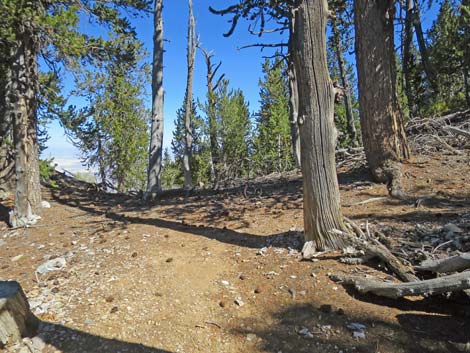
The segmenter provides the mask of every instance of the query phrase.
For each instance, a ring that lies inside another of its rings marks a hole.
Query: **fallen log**
[[[0,281],[0,348],[18,341],[22,339],[22,337],[33,335],[37,329],[38,324],[38,320],[31,312],[25,295],[19,283],[15,281]]]
[[[466,252],[458,255],[443,259],[431,260],[426,260],[422,262],[419,266],[415,266],[415,270],[425,272],[441,273],[460,272],[470,268],[470,252]]]
[[[464,272],[434,279],[412,282],[404,283],[392,283],[382,282],[372,279],[356,276],[349,276],[331,275],[330,277],[333,281],[342,283],[352,285],[361,293],[372,293],[379,296],[395,299],[407,296],[412,296],[431,295],[470,289],[470,272]]]

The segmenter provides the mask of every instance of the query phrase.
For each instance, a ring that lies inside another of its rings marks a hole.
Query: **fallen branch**
[[[387,199],[389,197],[374,197],[362,201],[353,203],[344,206],[346,207],[350,207],[355,206],[362,205],[370,203]]]
[[[443,259],[433,260],[426,260],[422,262],[419,266],[415,266],[416,271],[427,271],[437,273],[443,273],[458,272],[463,271],[470,268],[470,252],[462,253],[462,254]]]
[[[333,281],[345,284],[353,285],[361,293],[372,293],[376,295],[394,299],[406,296],[410,296],[431,295],[468,289],[470,289],[470,271],[428,280],[405,283],[388,283],[357,276],[345,276],[331,275],[330,277]]]
[[[470,132],[464,130],[453,126],[447,125],[449,126],[445,126],[443,129],[447,130],[457,135],[459,135],[465,137],[466,139],[470,139]]]
[[[382,244],[375,238],[371,237],[367,240],[358,238],[346,232],[335,230],[334,232],[346,238],[347,241],[353,246],[365,251],[365,255],[373,255],[383,261],[402,281],[409,282],[417,281],[419,279],[414,274],[413,268],[405,265]]]

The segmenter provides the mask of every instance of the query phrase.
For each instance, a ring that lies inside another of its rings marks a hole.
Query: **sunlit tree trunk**
[[[33,30],[26,24],[21,23],[16,30],[16,42],[11,48],[11,63],[6,92],[7,101],[6,112],[13,124],[16,184],[15,203],[14,207],[10,214],[10,223],[12,227],[25,226],[35,222],[40,212],[41,206],[41,193],[38,160],[37,127],[37,103],[38,75],[37,48],[34,38]],[[30,10],[35,10],[33,5]]]
[[[163,4],[163,0],[155,0],[154,11],[153,61],[152,68],[152,109],[151,132],[149,155],[149,159],[147,189],[145,199],[155,199],[161,188],[162,154],[163,136],[163,109],[164,101],[163,78],[163,20],[162,16]]]
[[[192,96],[193,86],[194,66],[196,50],[196,45],[195,22],[193,12],[192,0],[188,0],[189,11],[187,52],[187,84],[185,98],[185,144],[183,160],[184,174],[184,185],[185,189],[190,190],[193,188],[191,168],[191,164],[193,144],[192,118],[193,106],[193,101]]]
[[[295,15],[295,21],[293,43],[293,50],[299,97],[299,118],[301,149],[301,161],[303,177],[305,245],[304,250],[304,256],[313,243],[317,251],[327,248],[339,248],[342,244],[342,239],[332,233],[334,229],[344,229],[340,205],[340,198],[335,163],[334,89],[329,75],[326,57],[326,27],[328,11],[326,1],[320,0],[302,0]]]

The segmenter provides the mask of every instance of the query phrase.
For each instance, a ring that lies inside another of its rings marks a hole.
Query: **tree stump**
[[[19,283],[15,281],[0,281],[0,348],[20,340],[26,336],[33,335],[37,329],[38,323],[38,319],[32,314],[26,297]]]

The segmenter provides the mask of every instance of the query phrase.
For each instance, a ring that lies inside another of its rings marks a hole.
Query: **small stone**
[[[106,302],[110,303],[114,301],[114,297],[110,295],[111,296],[107,296],[105,299]]]
[[[246,337],[247,341],[252,341],[257,340],[257,336],[255,334],[251,333],[248,333]]]
[[[111,308],[110,313],[112,314],[118,312],[118,310],[119,310],[117,306],[115,306]]]
[[[239,277],[240,280],[245,280],[246,278],[242,273]]]
[[[170,263],[173,262],[173,258],[169,257],[171,258],[167,258],[166,261],[166,263]]]
[[[291,295],[294,300],[296,296],[296,290],[291,288],[289,288],[288,291]]]
[[[46,345],[44,341],[43,341],[41,337],[36,336],[31,339],[33,347],[38,350],[41,351],[46,347]]]
[[[254,293],[258,294],[261,293],[262,293],[263,289],[261,287],[257,287],[254,289]]]
[[[245,304],[240,297],[238,297],[234,300],[235,304],[236,304],[241,307],[245,305]]]
[[[84,322],[85,325],[91,325],[95,322],[94,321],[90,319],[86,319]]]
[[[133,252],[131,255],[132,258],[138,257],[136,256],[138,255],[137,252]]]
[[[43,208],[50,209],[51,207],[50,203],[44,200],[41,202],[41,207]]]
[[[54,287],[51,289],[51,293],[56,294],[59,292],[59,288],[58,287]]]
[[[226,304],[224,301],[219,301],[219,306],[223,308],[227,305]]]
[[[221,280],[220,283],[225,286],[229,286],[230,283],[229,282],[225,280]]]
[[[16,262],[20,260],[24,257],[24,254],[19,254],[21,255],[18,255],[12,258],[11,260],[12,262]]]
[[[66,261],[64,257],[60,257],[48,261],[39,266],[36,270],[37,273],[42,274],[52,271],[60,270],[66,267]]]

